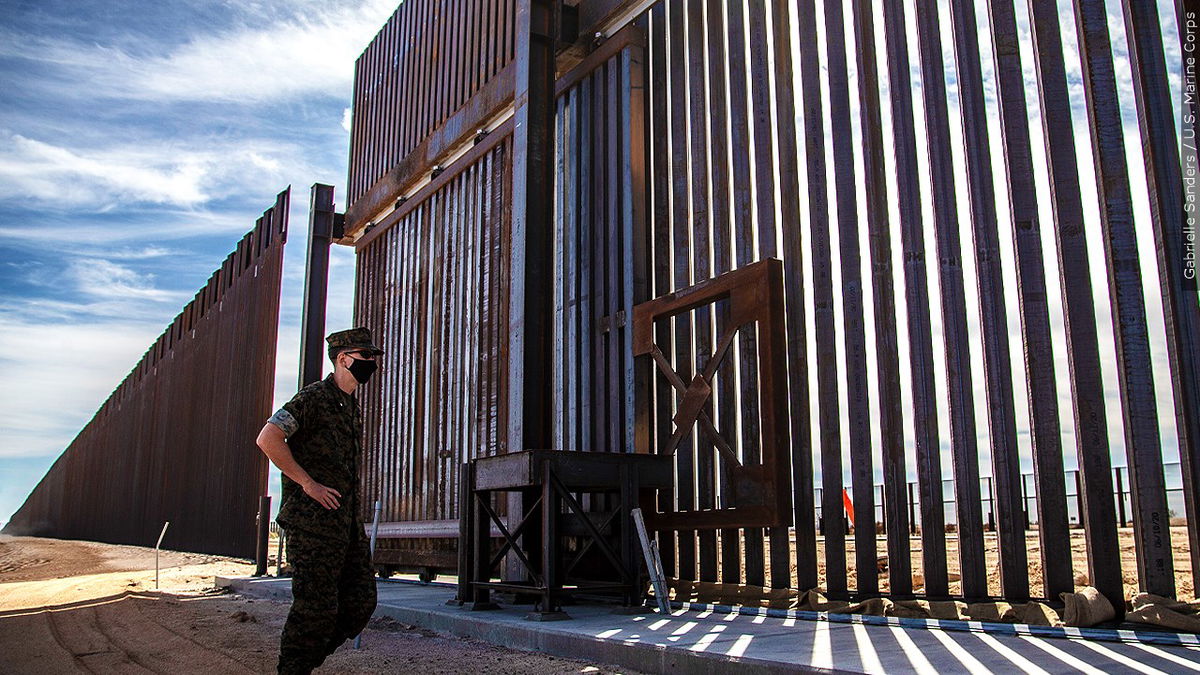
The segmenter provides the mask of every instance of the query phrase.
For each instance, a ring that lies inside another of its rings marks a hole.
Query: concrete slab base
[[[867,625],[676,609],[666,616],[657,611],[639,615],[614,614],[611,606],[578,604],[571,607],[570,621],[532,622],[525,619],[529,607],[503,606],[495,611],[475,612],[445,603],[454,597],[454,587],[379,580],[377,615],[438,632],[487,641],[501,646],[624,667],[652,673],[708,673],[734,670],[740,673],[821,672],[881,673],[906,672],[950,673],[963,672],[1061,673],[1088,672],[1200,672],[1200,650],[1188,648],[965,632],[957,632],[892,625]],[[232,578],[218,581],[244,595],[290,601],[290,579]]]

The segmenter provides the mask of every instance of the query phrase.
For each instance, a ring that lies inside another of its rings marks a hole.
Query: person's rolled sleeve
[[[288,410],[281,408],[268,419],[269,423],[273,424],[283,431],[285,437],[290,437],[296,433],[299,429],[300,425],[297,419]]]

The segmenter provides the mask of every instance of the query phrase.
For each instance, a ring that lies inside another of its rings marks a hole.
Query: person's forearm
[[[289,447],[283,438],[275,438],[261,433],[257,443],[269,459],[283,474],[303,487],[313,482],[312,478],[296,461]]]

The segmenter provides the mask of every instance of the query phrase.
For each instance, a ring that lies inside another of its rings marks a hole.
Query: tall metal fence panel
[[[535,40],[558,38],[553,149],[513,142],[510,162],[553,162],[554,210],[549,236],[552,254],[547,317],[511,322],[495,336],[502,344],[548,325],[549,435],[555,448],[629,452],[664,450],[683,405],[679,385],[642,371],[625,333],[634,306],[772,257],[782,260],[787,363],[768,374],[787,388],[790,431],[791,527],[707,526],[658,533],[665,565],[679,579],[823,590],[836,597],[895,596],[1049,598],[1087,582],[1118,603],[1133,588],[1165,595],[1186,594],[1200,556],[1197,498],[1200,391],[1200,306],[1182,278],[1179,140],[1165,54],[1177,18],[1146,3],[1077,0],[1069,10],[1041,1],[968,2],[828,0],[582,0],[575,5],[515,0],[515,20],[481,36],[486,44],[516,25],[508,66],[462,97],[450,90],[456,67],[434,78],[434,100],[459,102],[379,166],[386,179],[353,190],[346,228],[370,269],[359,277],[360,311],[382,331],[399,330],[404,360],[434,344],[431,329],[472,315],[394,300],[385,259],[403,274],[435,250],[387,229],[433,207],[447,180],[477,163],[493,134],[511,133],[531,44],[528,11],[551,12]],[[708,428],[676,444],[677,489],[659,494],[662,510],[716,513],[729,505],[731,466],[762,462],[763,337],[743,327],[711,380],[701,416]],[[730,307],[719,302],[656,323],[654,339],[665,362],[684,376],[701,371],[720,350]],[[412,76],[357,85],[352,167],[379,155],[365,139],[394,139],[386,118],[373,118],[363,96],[397,96]],[[388,431],[392,465],[377,464],[372,482],[411,473],[419,443]],[[514,448],[481,444],[470,425],[450,428],[446,451],[461,459]],[[383,430],[411,405],[400,395],[379,399],[368,423]],[[386,30],[359,60],[404,61],[408,45],[389,46]],[[417,379],[470,377],[470,368],[427,359]],[[430,237],[455,236],[454,212],[430,211]],[[502,242],[516,252],[544,232],[514,228]],[[445,511],[393,515],[403,519],[454,518],[448,491]],[[480,270],[467,267],[445,280],[471,289]],[[409,530],[453,537],[446,521]],[[396,486],[390,497],[403,504],[420,485]],[[477,8],[449,4],[468,25]],[[469,343],[452,358],[471,364]]]
[[[377,36],[356,62],[348,194],[348,221],[353,224],[358,214],[376,210],[394,196],[395,187],[402,187],[407,175],[456,145],[458,131],[473,133],[480,124],[511,102],[514,78],[512,67],[515,39],[515,0],[407,0],[401,3]]]
[[[46,474],[5,528],[6,533],[153,546],[165,521],[171,521],[163,545],[173,549],[253,558],[258,497],[266,493],[267,467],[265,456],[253,445],[256,434],[272,410],[283,250],[286,239],[290,191],[284,191],[150,348]]]
[[[459,464],[472,458],[506,452],[505,415],[507,392],[507,238],[511,182],[511,134],[498,129],[460,169],[441,174],[423,193],[405,204],[359,242],[356,321],[370,327],[387,353],[380,376],[362,390],[367,452],[362,465],[364,506],[376,499],[382,500],[382,559],[391,551],[420,552],[425,559],[453,565],[453,549],[431,539],[438,529],[456,531]],[[399,523],[423,522],[423,531],[408,531],[404,540],[394,536]]]

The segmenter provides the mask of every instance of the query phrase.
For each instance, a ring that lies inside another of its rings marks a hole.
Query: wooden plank
[[[1108,443],[1093,299],[1081,201],[1074,137],[1057,5],[1051,0],[1030,0],[1030,20],[1033,34],[1043,128],[1054,209],[1055,227],[1065,317],[1068,359],[1071,382],[1078,463],[1087,487],[1081,518],[1085,525],[1090,582],[1118,608],[1124,603]]]
[[[1106,6],[1094,0],[1074,0],[1075,14],[1091,137],[1104,240],[1117,355],[1118,381],[1121,397],[1133,514],[1136,557],[1141,590],[1166,597],[1175,596],[1175,581],[1157,409],[1141,274],[1125,151],[1122,115],[1117,93]]]
[[[681,0],[670,0],[669,5],[669,62],[670,74],[672,186],[671,213],[673,290],[690,286],[691,249],[689,245],[690,228],[688,172],[683,169],[688,165],[688,110],[685,5]],[[677,477],[677,509],[688,510],[694,508],[695,453],[693,434],[688,434],[680,444],[676,453]],[[691,316],[685,316],[674,319],[674,365],[677,371],[686,374],[693,373]],[[679,579],[695,580],[697,563],[694,531],[680,531],[679,536]]]
[[[709,217],[708,162],[709,143],[707,126],[711,108],[705,83],[705,22],[704,5],[693,2],[686,7],[687,88],[692,93],[688,98],[688,142],[691,182],[690,194],[691,256],[691,278],[697,281],[714,277],[709,256],[712,224]],[[697,508],[711,509],[715,507],[714,445],[704,434],[696,434],[695,476]],[[712,357],[713,344],[711,310],[707,305],[694,310],[694,343],[696,372],[702,371]],[[698,533],[699,580],[704,581],[717,581],[716,531],[706,530]],[[703,408],[706,413],[712,415],[711,399]],[[685,378],[691,374],[684,371]]]
[[[1200,409],[1200,307],[1186,285],[1183,275],[1183,239],[1171,225],[1177,222],[1182,209],[1182,183],[1179,146],[1175,132],[1176,119],[1168,83],[1161,27],[1155,5],[1128,1],[1122,2],[1145,163],[1153,229],[1160,273],[1158,284],[1161,296],[1167,336],[1167,349],[1180,453],[1186,519],[1192,570],[1200,569],[1200,507],[1197,493],[1200,489],[1200,415],[1188,413]]]
[[[922,555],[926,594],[935,597],[948,596],[942,484],[932,352],[929,299],[917,168],[912,93],[909,74],[904,9],[901,3],[888,3],[884,8],[890,92],[896,160],[898,205],[904,254],[904,273],[912,381],[913,415],[921,513]]]
[[[671,220],[670,195],[669,124],[667,73],[667,30],[666,3],[659,2],[650,9],[650,72],[651,142],[652,178],[651,191],[653,199],[652,239],[653,259],[659,263],[654,266],[652,295],[656,297],[672,291],[670,267],[662,262],[670,259],[670,224]],[[662,374],[654,378],[654,441],[652,447],[658,452],[662,441],[671,436],[671,410],[675,392]],[[674,533],[660,532],[657,536],[664,571],[669,577],[676,574],[676,547]],[[672,349],[673,332],[667,322],[659,322],[655,329],[655,342],[668,352]],[[659,490],[657,507],[662,511],[674,508],[672,491]]]
[[[730,224],[730,166],[726,84],[726,59],[716,57],[724,54],[726,27],[724,13],[725,3],[721,0],[706,0],[707,27],[709,96],[709,116],[711,128],[712,234],[712,275],[717,276],[732,270],[732,248]],[[717,401],[715,421],[719,430],[728,438],[737,438],[736,381],[736,361],[731,355],[724,360],[716,372],[715,392]],[[731,527],[720,531],[721,581],[725,583],[739,583],[741,579],[740,531]],[[718,335],[723,334],[730,321],[728,301],[715,304],[715,328]],[[730,495],[732,490],[728,463],[721,461],[718,465],[719,488],[722,495]]]
[[[889,591],[894,596],[906,596],[912,593],[911,560],[908,536],[909,525],[905,505],[906,474],[903,429],[903,414],[900,395],[898,341],[897,333],[888,202],[875,41],[873,4],[864,0],[854,0],[853,5],[859,86],[861,124],[864,144],[863,157],[867,212],[873,223],[868,236],[872,269],[872,287],[875,322],[877,376],[880,401],[880,437],[883,453],[883,503],[888,545]]]
[[[958,217],[958,208],[947,106],[943,56],[937,4],[930,0],[916,0],[916,13],[927,141],[940,283],[943,338],[945,353],[958,538],[962,594],[969,599],[981,599],[988,595],[983,541],[982,514],[970,352]]]
[[[980,54],[974,8],[969,3],[952,6],[952,17],[970,200],[979,295],[989,432],[991,440],[992,470],[995,488],[1002,595],[1013,600],[1028,600],[1029,580],[1021,489],[1020,459],[1018,452],[1005,301],[994,190]],[[977,590],[988,594],[985,577]],[[968,592],[964,573],[963,595]],[[963,511],[959,508],[959,519],[963,520]]]

